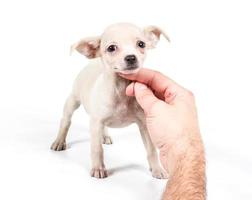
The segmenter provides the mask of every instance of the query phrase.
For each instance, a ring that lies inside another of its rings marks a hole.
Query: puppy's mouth
[[[114,69],[116,73],[127,74],[133,74],[138,72],[140,67],[137,65],[130,65],[125,67],[122,69],[119,68],[121,67],[114,67]]]
[[[129,65],[124,69],[127,70],[134,70],[138,68],[138,65]]]
[[[133,68],[127,68],[123,70],[120,71],[121,74],[133,74],[138,72],[140,68],[139,67],[135,67]]]

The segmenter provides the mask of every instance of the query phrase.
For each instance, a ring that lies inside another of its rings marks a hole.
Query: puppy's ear
[[[163,30],[158,27],[154,26],[149,26],[144,28],[144,34],[147,40],[147,47],[150,48],[154,48],[157,44],[159,41],[161,33],[168,41],[169,43],[170,41],[170,40],[168,36]]]
[[[80,40],[80,41],[76,43],[71,46],[71,53],[75,50],[76,50],[81,54],[85,56],[90,59],[95,58],[100,56],[100,37],[88,37],[90,38],[85,38]]]

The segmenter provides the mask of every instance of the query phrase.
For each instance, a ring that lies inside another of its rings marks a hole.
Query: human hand
[[[181,154],[187,150],[188,145],[192,139],[200,139],[199,132],[197,114],[194,97],[190,91],[182,87],[169,78],[158,72],[147,69],[141,69],[135,74],[120,74],[120,76],[133,81],[126,89],[126,95],[131,96],[135,96],[137,101],[144,111],[145,114],[147,127],[151,138],[156,147],[160,150],[160,159],[164,167],[168,170],[166,159],[167,155],[176,158],[177,154]],[[175,152],[172,154],[168,154],[168,152]]]

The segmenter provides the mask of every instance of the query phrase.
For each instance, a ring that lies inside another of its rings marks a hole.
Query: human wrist
[[[197,147],[189,145],[186,151],[182,153],[178,154],[178,152],[171,152],[169,153],[176,155],[174,160],[169,160],[169,169],[170,179],[163,197],[163,200],[169,200],[176,199],[187,200],[195,200],[193,199],[206,200],[206,182],[205,165],[205,161],[204,148],[201,142]]]
[[[160,158],[164,168],[169,171],[170,174],[176,167],[177,163],[181,161],[181,159],[191,159],[192,157],[196,157],[203,152],[204,152],[203,144],[201,138],[199,130],[194,130],[196,131],[187,131],[186,133],[180,134],[180,137],[173,141],[170,141],[164,144],[160,149]]]

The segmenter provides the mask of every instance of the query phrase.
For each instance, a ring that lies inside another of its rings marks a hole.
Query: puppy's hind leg
[[[147,129],[145,122],[138,122],[139,129],[142,137],[143,142],[147,152],[147,156],[151,172],[152,172],[152,176],[159,179],[163,179],[168,178],[168,174],[162,168],[160,164],[157,152],[155,147],[152,142]]]
[[[66,137],[71,123],[71,119],[74,111],[78,108],[80,104],[79,101],[77,101],[73,95],[70,95],[67,99],[64,107],[63,114],[60,124],[59,132],[56,139],[52,145],[51,144],[51,149],[57,151],[61,151],[66,149]]]

